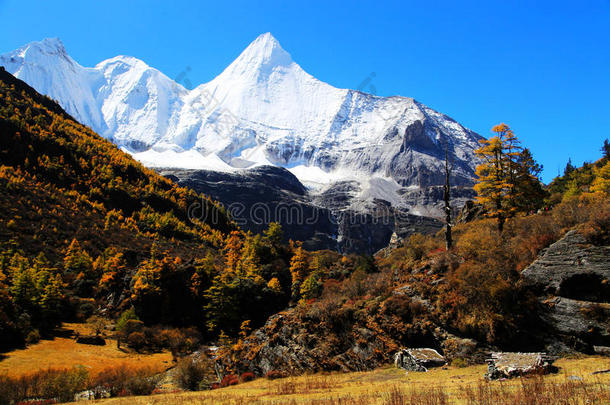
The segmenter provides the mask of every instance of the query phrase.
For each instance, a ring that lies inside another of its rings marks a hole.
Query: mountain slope
[[[147,325],[195,326],[208,339],[223,331],[234,336],[245,319],[259,326],[272,314],[285,307],[291,296],[289,264],[294,248],[282,245],[282,231],[278,226],[269,227],[262,237],[241,232],[222,208],[207,197],[182,187],[146,168],[108,141],[77,122],[57,104],[0,68],[0,349],[23,343],[28,335],[50,335],[63,320],[85,320],[94,313],[113,318],[129,308]]]
[[[386,179],[394,187],[440,185],[445,147],[455,162],[454,184],[470,186],[474,173],[474,153],[480,137],[448,117],[433,110],[410,98],[400,97],[379,97],[353,90],[335,88],[312,77],[296,64],[270,33],[258,37],[216,78],[189,91],[159,72],[134,58],[121,56],[102,62],[93,68],[83,68],[68,56],[59,39],[33,43],[0,57],[0,65],[41,92],[55,99],[79,120],[131,152],[148,166],[234,171],[240,168],[268,164],[286,167],[308,185],[326,186],[337,180],[354,180],[366,185],[370,177]]]
[[[200,241],[201,225],[227,233],[235,228],[222,209],[206,198],[184,188],[177,187],[170,181],[145,168],[116,147],[76,121],[51,100],[36,93],[33,89],[0,68],[0,162],[7,179],[2,197],[7,222],[12,218],[14,229],[30,228],[24,222],[31,216],[33,227],[38,220],[43,229],[49,216],[62,222],[62,227],[56,227],[54,235],[47,235],[42,229],[19,233],[8,232],[4,235],[14,237],[19,246],[32,246],[31,252],[45,251],[53,257],[66,243],[65,238],[72,237],[76,228],[88,235],[98,246],[103,244],[99,239],[112,238],[112,229],[104,231],[106,218],[113,215],[136,219],[145,209],[149,213],[174,217],[174,231],[148,229],[148,238],[168,236],[191,243]],[[203,202],[205,211],[215,212],[216,221],[198,225],[188,220],[189,205]],[[93,217],[88,225],[65,219],[79,216]],[[33,203],[54,200],[54,204],[37,206]],[[81,207],[71,211],[68,206],[73,204]],[[66,213],[59,215],[53,211],[53,207]],[[52,238],[41,243],[41,236]],[[8,240],[3,237],[0,242]]]

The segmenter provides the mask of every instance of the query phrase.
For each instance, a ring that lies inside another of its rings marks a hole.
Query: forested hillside
[[[145,168],[111,143],[77,122],[52,101],[0,69],[0,331],[2,346],[9,347],[26,341],[36,341],[40,335],[50,334],[62,320],[84,320],[94,314],[137,321],[123,331],[125,339],[134,346],[164,345],[168,342],[153,342],[149,327],[159,324],[193,328],[209,340],[222,332],[235,336],[244,320],[258,327],[271,314],[285,307],[293,296],[293,279],[289,263],[297,247],[281,245],[281,228],[273,224],[265,235],[253,236],[238,229],[222,208],[204,196],[181,187]],[[189,221],[188,207],[196,207],[200,220]]]
[[[498,206],[492,198],[481,200],[490,203],[487,209],[471,209],[479,215],[453,227],[453,247],[447,249],[443,230],[434,236],[414,235],[393,249],[386,249],[377,255],[373,272],[356,271],[343,281],[327,280],[312,298],[273,317],[258,331],[225,347],[223,360],[227,369],[235,373],[250,371],[263,375],[283,375],[318,370],[357,370],[370,369],[391,361],[391,355],[401,347],[435,347],[456,365],[483,361],[491,350],[528,351],[550,350],[556,353],[576,351],[594,353],[594,345],[607,346],[610,342],[610,305],[604,297],[608,280],[607,255],[599,254],[600,276],[588,276],[587,259],[580,257],[582,261],[567,268],[592,282],[579,284],[579,278],[566,279],[564,297],[557,301],[555,291],[539,291],[525,282],[521,273],[548,247],[573,229],[578,235],[579,244],[570,248],[604,252],[610,244],[610,160],[606,154],[601,160],[574,169],[557,179],[542,193],[539,187],[531,187],[532,176],[518,194],[503,179],[488,181],[497,190],[506,189]],[[523,203],[521,193],[536,197],[535,205],[542,207],[534,213],[530,202],[520,210],[515,208],[514,202]],[[574,306],[552,312],[556,302],[572,302]],[[581,299],[588,295],[593,302],[571,301],[565,297]],[[501,193],[495,190],[491,197],[496,198]],[[581,325],[578,330],[568,325]]]
[[[579,244],[603,251],[610,243],[610,161],[606,142],[601,159],[578,168],[571,167],[544,189],[535,175],[539,169],[528,149],[520,147],[507,125],[496,126],[498,136],[483,142],[480,151],[491,158],[479,168],[479,205],[452,226],[451,244],[443,231],[431,236],[416,235],[371,257],[342,254],[331,251],[308,252],[298,243],[283,244],[283,229],[274,222],[259,236],[241,231],[219,205],[204,196],[179,186],[147,169],[65,113],[58,105],[0,68],[0,344],[4,350],[52,336],[63,321],[85,321],[95,315],[114,324],[116,343],[141,352],[169,348],[176,358],[197,350],[202,342],[221,345],[217,362],[230,382],[235,374],[279,376],[321,370],[367,370],[388,362],[399,347],[435,347],[457,366],[482,361],[489,349],[592,351],[595,344],[608,343],[608,303],[595,297],[576,314],[592,321],[593,328],[559,334],[542,323],[542,311],[550,309],[544,294],[524,282],[522,271],[569,231],[575,231]],[[602,274],[586,287],[607,291],[608,276]],[[216,369],[211,362],[203,362],[208,376]],[[193,207],[199,210],[199,219],[188,218]]]

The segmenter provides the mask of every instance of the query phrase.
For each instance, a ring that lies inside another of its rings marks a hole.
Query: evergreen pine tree
[[[475,169],[478,179],[474,188],[477,193],[477,201],[485,206],[490,216],[497,218],[498,230],[502,233],[505,220],[518,212],[534,209],[541,204],[544,193],[540,192],[542,188],[537,177],[542,167],[536,163],[528,150],[521,147],[518,139],[508,125],[500,124],[491,129],[496,134],[489,139],[479,141],[483,145],[475,153],[484,161]]]
[[[574,172],[575,168],[572,163],[571,160],[572,159],[569,159],[564,170],[564,176],[566,176],[573,172]]]
[[[91,258],[87,252],[83,249],[81,247],[79,243],[76,239],[73,239],[71,243],[66,252],[64,259],[64,267],[67,272],[71,272],[76,274],[83,273],[86,277],[90,273],[93,267],[93,263]]]
[[[610,159],[610,142],[607,138],[606,140],[605,138],[604,143],[601,149],[604,158],[606,158]]]
[[[63,283],[60,275],[56,273],[55,277],[51,277],[47,285],[45,286],[41,296],[40,305],[44,322],[47,327],[53,327],[60,323],[61,318],[62,302],[64,298],[63,289]]]

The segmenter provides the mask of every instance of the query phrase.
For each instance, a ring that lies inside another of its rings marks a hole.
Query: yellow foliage
[[[489,139],[480,140],[481,146],[475,153],[483,162],[476,167],[477,182],[474,187],[477,194],[476,200],[485,207],[489,215],[497,219],[499,232],[503,231],[504,221],[518,212],[533,209],[542,201],[543,191],[535,174],[542,169],[533,159],[529,150],[522,148],[518,139],[508,125],[503,123],[492,128],[495,135]]]
[[[599,193],[607,195],[610,195],[610,160],[608,160],[605,165],[599,168],[595,167],[593,170],[595,177],[591,187],[591,191],[595,193]]]
[[[281,286],[279,281],[277,277],[273,277],[267,284],[267,287],[274,292],[278,294],[281,293]]]

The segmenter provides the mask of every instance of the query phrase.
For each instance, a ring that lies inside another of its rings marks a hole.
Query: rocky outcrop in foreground
[[[499,352],[491,354],[491,358],[487,360],[488,364],[488,371],[484,377],[491,379],[508,378],[532,374],[547,374],[552,372],[556,372],[556,367],[552,366],[556,358],[545,353],[522,353]]]
[[[369,370],[390,362],[393,354],[403,347],[435,349],[449,361],[458,360],[480,364],[499,348],[489,346],[484,342],[457,336],[431,315],[434,309],[431,302],[420,295],[408,284],[393,289],[388,297],[378,296],[358,303],[347,298],[321,299],[310,305],[296,307],[275,315],[222,359],[224,368],[232,373],[250,371],[258,375],[265,375],[272,372],[287,375],[326,370],[355,371]],[[522,272],[522,284],[538,298],[538,310],[520,332],[521,341],[512,343],[511,350],[544,351],[552,355],[569,352],[608,352],[610,329],[609,325],[608,280],[610,276],[610,247],[592,244],[578,232],[569,232],[561,239],[542,252],[538,259]],[[502,356],[494,364],[493,376],[509,375],[550,367],[550,357],[536,354],[518,357],[514,354]],[[403,355],[398,361],[402,364],[411,358]],[[434,288],[434,282],[430,282],[430,288]]]
[[[430,348],[417,348],[415,349],[402,349],[395,354],[394,359],[395,366],[410,371],[416,371],[427,372],[429,368],[436,367],[440,367],[446,364],[446,359],[435,350]]]
[[[561,239],[542,252],[538,259],[529,266],[521,273],[524,284],[537,294],[540,304],[540,317],[548,334],[547,347],[550,352],[566,352],[574,350],[588,352],[595,352],[595,346],[604,347],[610,346],[610,246],[597,246],[587,241],[584,236],[575,231],[570,231]]]

